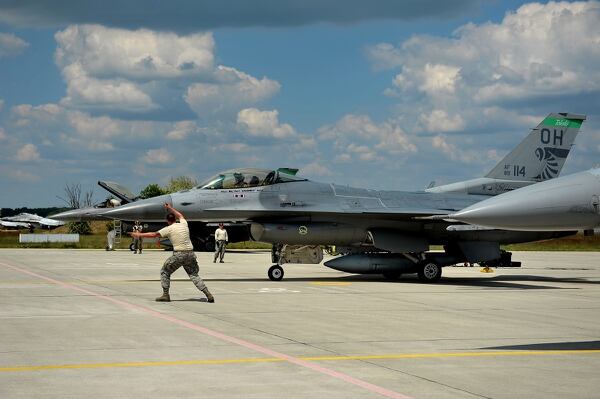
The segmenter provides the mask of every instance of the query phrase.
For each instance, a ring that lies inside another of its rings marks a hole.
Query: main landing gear
[[[442,267],[436,263],[430,261],[426,261],[419,266],[418,273],[418,277],[421,282],[428,282],[432,283],[440,280],[442,275]]]

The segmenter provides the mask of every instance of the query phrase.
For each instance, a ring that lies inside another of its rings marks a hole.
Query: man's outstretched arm
[[[185,219],[184,215],[180,212],[167,203],[165,203],[165,207],[167,210],[168,211],[173,213],[177,219]]]
[[[144,233],[138,232],[130,232],[132,233],[128,233],[133,237],[138,238],[142,237],[145,238],[152,238],[161,237],[160,233],[156,232],[148,232]]]

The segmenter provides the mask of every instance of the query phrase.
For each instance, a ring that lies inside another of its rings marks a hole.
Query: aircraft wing
[[[11,228],[18,228],[20,227],[25,228],[29,228],[29,223],[21,222],[15,222],[2,220],[1,222],[0,220],[0,225],[4,227]]]

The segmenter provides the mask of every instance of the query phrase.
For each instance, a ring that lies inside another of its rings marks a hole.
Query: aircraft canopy
[[[273,184],[297,181],[305,181],[306,179],[300,178],[295,176],[296,169],[282,168],[277,170],[273,170],[252,168],[241,168],[239,169],[233,169],[222,172],[212,177],[201,184],[196,188],[203,189],[222,189],[243,188],[272,185]]]

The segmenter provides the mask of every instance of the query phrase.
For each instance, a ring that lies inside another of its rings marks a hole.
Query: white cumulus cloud
[[[525,101],[539,107],[551,98],[587,93],[598,98],[600,88],[600,2],[552,2],[545,3],[530,3],[506,14],[500,23],[466,24],[457,29],[451,37],[416,35],[398,45],[381,43],[368,48],[367,55],[377,69],[399,69],[385,94],[403,99],[396,111],[415,121],[414,129],[436,132],[461,129],[470,122],[481,127],[481,114],[484,108],[500,107],[504,109],[516,108]],[[446,126],[438,126],[431,117],[442,111],[451,116]]]
[[[201,132],[201,130],[198,126],[195,121],[185,120],[187,121],[180,121],[175,123],[172,130],[167,133],[167,138],[174,140],[183,140],[192,134],[195,134]]]
[[[236,112],[245,106],[252,105],[267,99],[276,94],[280,89],[280,83],[265,77],[258,79],[234,68],[222,66],[219,66],[215,72],[216,83],[196,83],[188,87],[185,97],[186,103],[201,117],[209,117],[217,115],[221,116],[232,112]]]
[[[182,117],[188,119],[195,113],[204,118],[220,119],[226,117],[233,119],[239,110],[269,98],[280,90],[279,83],[265,77],[260,79],[228,66],[215,66],[215,43],[211,32],[187,34],[187,35],[143,29],[132,30],[95,25],[71,25],[54,35],[58,45],[55,55],[55,60],[67,85],[67,91],[60,103],[66,107],[106,113],[119,116],[124,113],[161,115],[161,119]]]
[[[436,109],[430,113],[421,115],[421,120],[427,131],[434,132],[444,132],[459,131],[465,128],[465,124],[461,116],[457,114],[450,116],[443,110]]]
[[[151,149],[147,151],[142,160],[148,164],[165,164],[171,162],[173,158],[170,152],[163,148],[158,149]]]
[[[332,174],[331,170],[318,162],[312,162],[301,168],[302,175],[311,176],[331,176]]]
[[[29,45],[27,42],[11,33],[4,33],[0,32],[0,58],[5,57],[15,56],[23,52]]]
[[[40,155],[38,151],[36,146],[30,143],[29,143],[22,146],[17,152],[16,156],[16,160],[23,162],[36,161],[40,159]]]
[[[254,137],[270,137],[278,139],[282,139],[292,137],[296,135],[296,131],[291,125],[284,123],[283,124],[279,123],[277,110],[266,111],[262,111],[255,108],[249,108],[239,111],[237,118],[238,127],[243,131]]]
[[[85,73],[80,64],[72,64],[67,66],[63,70],[63,75],[67,82],[67,94],[61,101],[62,105],[75,108],[91,108],[109,110],[125,110],[133,112],[140,112],[153,110],[158,107],[153,101],[150,96],[134,83],[123,79],[98,79],[91,77]]]
[[[321,127],[318,132],[320,140],[332,140],[335,149],[339,152],[336,159],[339,162],[348,162],[351,158],[366,161],[381,159],[381,154],[385,153],[394,155],[412,153],[416,152],[417,148],[412,139],[398,124],[391,121],[386,121],[378,124],[365,115],[348,114],[334,124]]]
[[[58,46],[55,57],[58,65],[64,68],[69,65],[78,64],[86,74],[99,78],[118,76],[134,80],[148,80],[193,77],[213,70],[214,54],[214,41],[211,33],[198,33],[179,37],[176,33],[154,31],[146,29],[130,30],[106,27],[101,25],[72,25],[55,35]]]

